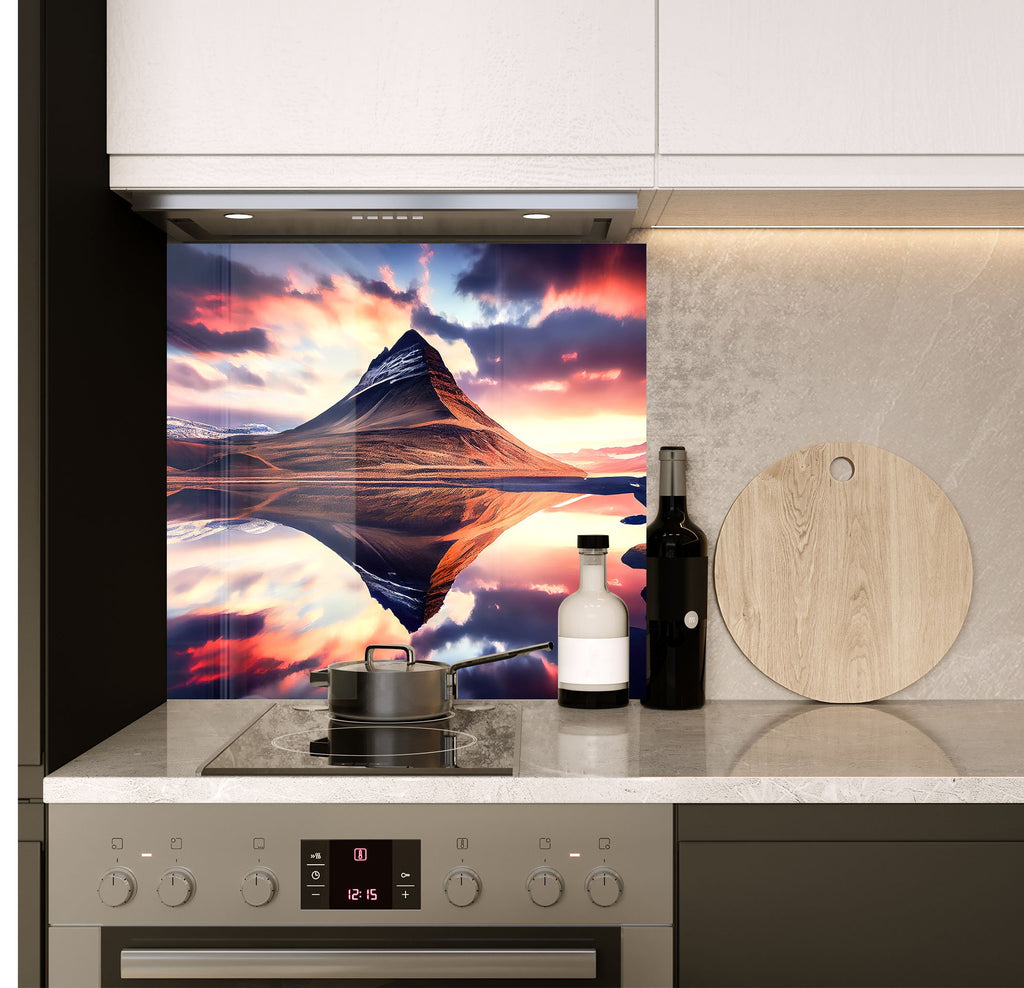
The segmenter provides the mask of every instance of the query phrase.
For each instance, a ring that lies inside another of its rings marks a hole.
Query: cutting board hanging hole
[[[836,481],[845,482],[852,478],[854,471],[854,466],[852,461],[846,457],[839,456],[833,459],[830,465],[830,474]]]

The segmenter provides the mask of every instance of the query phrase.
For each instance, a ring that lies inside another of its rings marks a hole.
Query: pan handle
[[[312,687],[325,687],[329,686],[329,669],[325,668],[319,670],[311,671],[309,675],[309,682]]]
[[[452,679],[454,694],[454,685],[457,671],[464,668],[497,661],[535,651],[545,651],[553,649],[553,642],[547,642],[522,647],[512,650],[495,653],[454,663],[449,666],[449,674]]]
[[[404,652],[406,657],[406,668],[414,665],[415,661],[413,649],[406,645],[390,644],[376,644],[366,646],[364,657],[364,662],[367,669],[371,672],[378,671],[372,657],[373,652],[378,649],[392,650],[396,650]]]

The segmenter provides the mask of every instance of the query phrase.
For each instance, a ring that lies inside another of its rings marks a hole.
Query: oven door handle
[[[121,979],[184,979],[207,980],[251,978],[256,979],[357,979],[362,978],[440,980],[520,978],[544,981],[597,978],[596,949],[538,949],[385,949],[122,949],[121,954]]]

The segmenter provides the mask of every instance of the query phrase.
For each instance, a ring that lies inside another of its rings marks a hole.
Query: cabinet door
[[[784,986],[788,988],[843,986],[895,986],[929,988],[1024,985],[1024,973],[1019,954],[1020,890],[1024,877],[1024,841],[820,841],[730,841],[684,842],[679,845],[678,969],[681,986]]]
[[[513,4],[472,0],[159,0],[108,0],[108,152],[113,155],[432,155],[515,155],[653,154],[655,139],[655,0],[519,0]]]
[[[1024,5],[1017,0],[870,0],[847,3],[810,0],[661,0],[659,31],[659,152],[664,155],[991,155],[1024,153]]]

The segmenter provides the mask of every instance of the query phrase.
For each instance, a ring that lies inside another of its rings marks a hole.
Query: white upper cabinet
[[[1024,155],[1024,3],[1019,0],[661,0],[659,12],[659,152],[664,155]]]
[[[653,155],[655,150],[655,0],[265,0],[108,0],[108,152],[114,156],[471,155]]]
[[[407,0],[108,0],[108,140],[112,189],[488,189],[1019,188],[1024,185],[1024,0]]]

